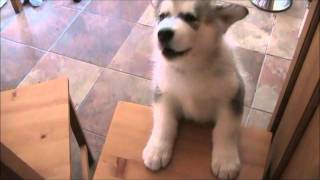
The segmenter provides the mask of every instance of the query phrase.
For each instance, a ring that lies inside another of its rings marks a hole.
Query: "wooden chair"
[[[23,9],[23,4],[22,6],[21,0],[10,0],[15,12],[16,13],[20,13]],[[81,1],[82,0],[72,0],[77,3]]]
[[[85,137],[82,131],[69,96],[68,78],[60,78],[58,79],[39,84],[23,87],[13,90],[1,92],[1,163],[4,167],[11,171],[11,175],[13,174],[24,179],[70,179],[72,176],[71,168],[72,164],[70,159],[71,155],[69,130],[72,130],[80,147],[81,155],[81,163],[83,175],[83,179],[89,179],[91,176],[90,169],[93,165],[93,159]]]
[[[181,126],[179,130],[179,135],[176,143],[172,161],[168,167],[158,172],[153,172],[145,168],[142,159],[142,152],[151,132],[152,124],[152,115],[150,107],[124,102],[119,102],[115,111],[110,128],[107,135],[106,142],[104,146],[94,175],[94,179],[182,179],[215,179],[211,172],[210,164],[211,160],[211,127],[204,127],[186,123]],[[242,161],[242,167],[239,175],[239,179],[262,179],[266,162],[271,139],[271,133],[264,130],[251,129],[247,128],[242,128],[240,138],[240,157]]]
[[[11,0],[11,3],[14,9],[15,13],[17,13],[21,12],[23,8],[22,4],[20,0]]]

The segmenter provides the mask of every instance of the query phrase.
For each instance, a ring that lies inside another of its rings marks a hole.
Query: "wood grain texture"
[[[314,36],[308,52],[297,80],[290,97],[286,108],[284,112],[277,130],[274,136],[270,153],[270,177],[274,179],[279,178],[282,172],[287,165],[289,159],[292,154],[292,151],[296,148],[296,144],[304,133],[304,128],[307,123],[311,120],[311,116],[307,115],[311,114],[310,109],[316,109],[319,102],[319,100],[315,97],[319,96],[319,91],[317,88],[320,82],[320,78],[319,49],[320,45],[319,41],[320,37],[320,27],[318,24],[318,28]]]
[[[168,167],[157,172],[152,172],[144,167],[142,157],[142,151],[147,141],[151,131],[152,125],[152,113],[150,107],[124,102],[119,102],[115,112],[113,118],[102,153],[100,157],[94,177],[94,179],[161,179],[168,178],[191,179],[210,179],[214,178],[211,172],[210,163],[211,165],[211,141],[212,127],[198,125],[187,123],[182,123],[179,130],[179,134],[174,151],[173,158]],[[242,129],[240,139],[240,154],[242,162],[242,168],[238,179],[261,179],[263,174],[267,155],[271,139],[271,133],[263,130],[249,129]]]
[[[59,78],[59,79],[35,85],[23,87],[13,90],[1,92],[1,143],[9,149],[19,158],[45,179],[70,179],[70,160],[69,156],[70,152],[69,141],[69,115],[68,92],[68,82],[67,78]],[[6,160],[5,164],[12,163]]]
[[[286,108],[289,101],[290,96],[291,96],[300,72],[307,54],[315,32],[319,25],[320,9],[320,1],[309,1],[310,3],[307,16],[304,22],[303,28],[297,44],[295,52],[289,68],[285,82],[283,84],[283,88],[279,96],[271,121],[268,128],[271,132],[275,133],[276,132]]]
[[[312,118],[312,119],[308,126],[297,147],[281,177],[283,179],[320,179],[320,165],[319,161],[320,157],[320,135],[319,137],[320,131],[320,104],[318,107]]]

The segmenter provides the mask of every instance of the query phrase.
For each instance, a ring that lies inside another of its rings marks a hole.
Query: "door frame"
[[[290,65],[289,70],[270,123],[268,128],[273,134],[273,138],[271,147],[268,158],[264,179],[279,179],[286,168],[310,121],[320,101],[320,82],[319,78],[313,78],[313,81],[302,81],[308,77],[312,77],[312,71],[308,71],[308,69],[312,69],[313,64],[319,65],[320,61],[316,59],[319,55],[315,57],[311,55],[320,52],[314,49],[319,47],[319,43],[314,43],[319,35],[320,4],[319,0],[312,0],[310,4],[300,37],[299,37],[298,42],[291,65]],[[300,116],[295,118],[292,114],[288,115],[288,112],[294,112],[292,107],[298,108]],[[301,85],[309,85],[308,94],[303,94],[304,90]],[[297,107],[299,104],[299,99],[303,99],[308,101],[303,106]]]

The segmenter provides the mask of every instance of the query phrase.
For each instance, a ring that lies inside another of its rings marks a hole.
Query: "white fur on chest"
[[[175,68],[166,63],[156,63],[154,68],[153,81],[163,92],[171,96],[177,101],[185,116],[194,120],[202,122],[213,120],[218,109],[222,105],[228,102],[234,94],[238,84],[233,72],[222,72],[226,74],[221,75],[217,74],[214,67],[205,67],[207,68],[193,71],[183,71]]]

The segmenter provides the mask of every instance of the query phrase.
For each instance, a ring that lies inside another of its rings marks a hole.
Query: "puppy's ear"
[[[247,8],[243,6],[234,4],[229,4],[231,5],[220,5],[215,7],[214,9],[214,13],[215,17],[219,19],[222,22],[223,26],[223,31],[226,32],[229,27],[235,22],[242,19],[247,16],[249,12]]]

